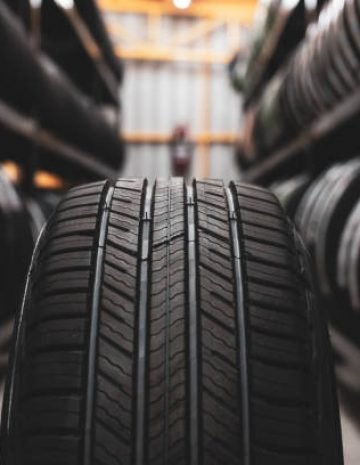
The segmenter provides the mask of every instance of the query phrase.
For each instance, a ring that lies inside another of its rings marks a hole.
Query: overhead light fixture
[[[299,2],[299,0],[283,0],[281,4],[282,7],[287,10],[291,10],[294,9]]]
[[[176,8],[181,9],[186,9],[191,5],[192,1],[193,0],[173,0],[173,3]]]
[[[30,3],[31,7],[36,8],[40,8],[42,4],[42,0],[30,0]]]
[[[55,3],[59,6],[64,9],[72,9],[74,6],[74,0],[55,0]]]
[[[317,0],[305,0],[305,5],[307,10],[316,10],[317,4],[318,3]]]

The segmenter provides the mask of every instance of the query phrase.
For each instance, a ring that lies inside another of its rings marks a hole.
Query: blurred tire
[[[318,281],[323,295],[330,295],[337,292],[338,255],[343,231],[348,218],[360,197],[360,162],[356,160],[342,165],[336,165],[330,169],[321,177],[313,182],[310,188],[303,198],[296,216],[296,221],[306,244],[313,256],[316,265]]]
[[[307,191],[309,187],[310,183],[310,176],[306,174],[303,174],[287,180],[276,183],[271,188],[274,193],[278,198],[285,211],[290,218],[294,218],[296,212],[303,196]]]
[[[0,255],[1,259],[0,274],[0,298],[1,302],[0,319],[6,319],[10,315],[16,311],[20,303],[22,293],[26,278],[27,269],[29,265],[33,248],[33,240],[25,209],[23,203],[16,190],[9,180],[4,172],[0,170]]]

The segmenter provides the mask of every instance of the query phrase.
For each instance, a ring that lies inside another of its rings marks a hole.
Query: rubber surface
[[[338,465],[342,463],[341,440],[329,348],[324,320],[315,306],[306,254],[301,243],[274,196],[263,189],[236,183],[226,189],[219,180],[196,181],[187,188],[181,179],[160,180],[153,186],[142,180],[122,179],[114,187],[105,181],[73,189],[59,205],[38,245],[30,272],[23,309],[18,318],[12,369],[7,386],[2,426],[3,465],[240,465]]]
[[[34,244],[32,234],[23,202],[19,194],[8,178],[4,171],[0,169],[0,261],[1,265],[0,270],[0,322],[10,318],[16,311],[21,303],[22,291],[25,284],[27,269],[29,265]]]

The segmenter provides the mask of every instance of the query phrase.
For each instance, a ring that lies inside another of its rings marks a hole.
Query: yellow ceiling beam
[[[197,41],[205,38],[212,34],[218,29],[223,26],[224,26],[224,22],[222,22],[211,20],[201,20],[194,25],[190,28],[186,30],[181,32],[172,39],[172,44],[179,46],[187,46]]]
[[[248,25],[252,23],[257,3],[256,0],[241,0],[233,2],[225,1],[218,1],[214,2],[209,0],[195,1],[188,9],[182,10],[175,8],[171,1],[137,0],[97,0],[99,7],[106,11],[122,13],[132,13],[148,15],[163,15],[193,17],[203,18],[229,21],[227,20],[237,21],[244,25]]]
[[[112,21],[107,21],[106,26],[108,31],[114,38],[119,39],[126,42],[135,43],[139,40],[138,39],[129,29],[118,22]]]
[[[172,45],[181,46],[188,46],[195,42],[205,38],[213,33],[218,29],[226,25],[227,23],[210,20],[201,20],[194,25],[187,28],[186,30],[182,31],[173,37],[170,37],[168,43]],[[106,26],[109,33],[116,38],[133,44],[138,42],[137,37],[124,26],[118,22],[112,20],[108,20]],[[159,35],[159,16],[151,15],[149,17],[149,38],[148,42],[156,43]]]
[[[128,48],[116,47],[116,53],[119,58],[125,60],[143,61],[164,62],[182,62],[189,63],[212,64],[225,64],[229,63],[232,57],[232,52],[219,52],[208,49],[186,49],[169,47],[169,46],[144,45]]]

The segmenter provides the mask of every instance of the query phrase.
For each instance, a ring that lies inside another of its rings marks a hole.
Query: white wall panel
[[[130,133],[150,133],[171,134],[177,124],[187,124],[192,134],[207,133],[239,133],[242,124],[240,98],[232,89],[229,82],[226,65],[210,65],[209,100],[209,118],[204,118],[202,106],[204,95],[204,65],[196,63],[135,61],[127,61],[125,65],[125,82],[122,90],[123,112],[123,131]],[[169,150],[168,146],[138,145],[128,146],[128,160],[124,175],[141,176],[147,174],[152,178],[156,176],[166,176],[170,175]],[[219,177],[233,177],[237,170],[234,163],[232,146],[209,146],[209,156],[210,176]],[[184,33],[195,22],[194,18],[178,18],[162,17],[160,31],[161,43],[170,45],[174,37]],[[109,15],[111,23],[126,28],[130,35],[145,40],[147,28],[146,17],[139,15],[113,15]],[[217,51],[226,51],[228,36],[228,31],[224,25],[217,28],[213,34],[195,41],[192,48],[211,48]],[[194,174],[198,175],[200,171],[199,160],[195,159],[193,170]],[[209,128],[202,126],[206,119],[209,121]],[[116,45],[121,47],[121,40],[117,40]],[[243,34],[239,26],[239,37]],[[195,156],[200,152],[197,148]]]

